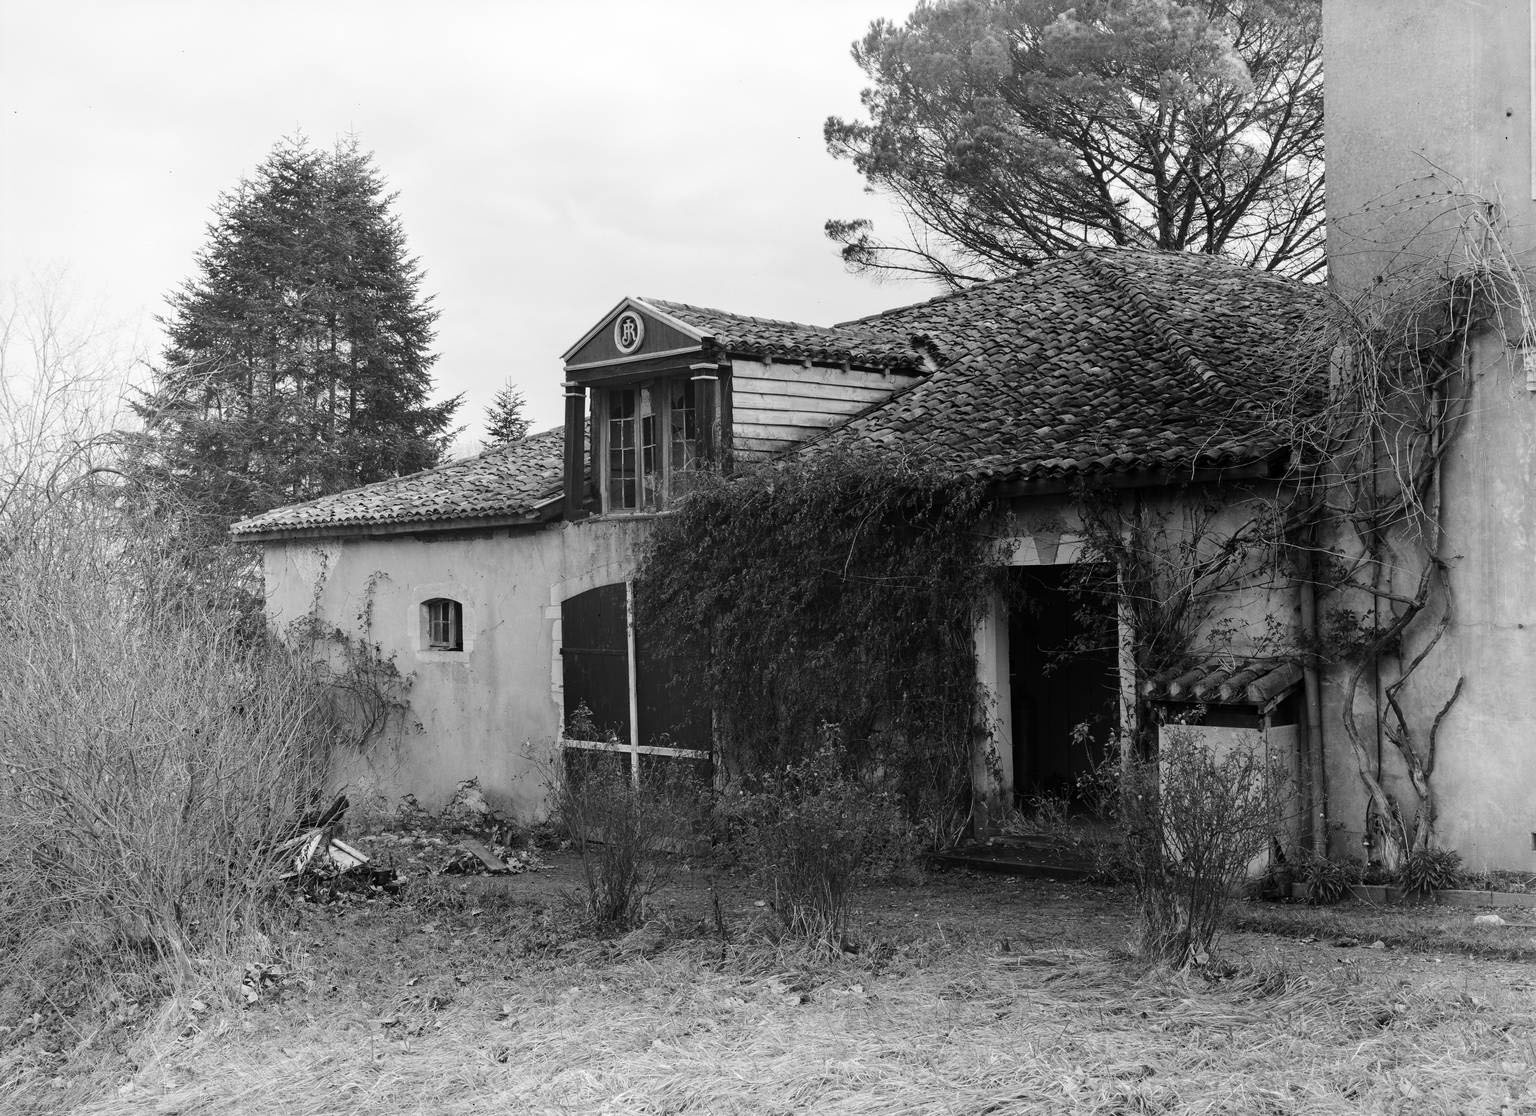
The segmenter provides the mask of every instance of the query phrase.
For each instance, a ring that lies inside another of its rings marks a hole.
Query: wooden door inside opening
[[[1042,796],[1067,800],[1074,808],[1089,806],[1083,791],[1086,778],[1105,760],[1119,714],[1118,613],[1114,601],[1076,591],[1073,565],[1014,567],[1010,572],[1009,638],[1011,705],[1015,795],[1021,802]]]
[[[693,665],[670,654],[667,648],[640,629],[631,633],[632,611],[624,582],[597,587],[564,600],[561,610],[561,647],[564,706],[562,733],[569,750],[605,753],[611,760],[590,757],[575,763],[575,770],[611,762],[627,765],[632,774],[711,785],[712,779],[712,720],[704,687]],[[630,662],[631,645],[634,649],[634,671]]]

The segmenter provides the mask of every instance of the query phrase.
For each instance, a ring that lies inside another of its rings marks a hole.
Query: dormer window
[[[463,651],[463,636],[462,603],[448,598],[434,598],[424,602],[422,606],[423,618],[423,643],[427,649],[440,651]]]
[[[596,389],[593,396],[601,442],[597,458],[601,474],[600,489],[605,513],[659,510],[686,490],[686,474],[699,465],[699,426],[695,383],[685,374],[619,387]]]

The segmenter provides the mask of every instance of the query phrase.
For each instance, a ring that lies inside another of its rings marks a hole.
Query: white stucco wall
[[[1237,657],[1272,656],[1291,651],[1298,632],[1296,585],[1289,575],[1274,572],[1268,553],[1256,554],[1246,566],[1247,574],[1212,599],[1209,620],[1198,629],[1188,652],[1194,658],[1225,652]],[[1001,593],[994,593],[978,612],[974,641],[984,721],[972,758],[972,776],[981,827],[1012,804],[1014,728],[1011,717],[1009,608]],[[1120,498],[1123,517],[1138,517],[1167,544],[1174,546],[1202,527],[1203,537],[1216,544],[1241,529],[1255,512],[1273,502],[1277,491],[1272,483],[1249,488],[1197,486],[1124,491]],[[1085,559],[1085,528],[1074,495],[1016,497],[1010,505],[1005,536],[999,540],[998,562],[1023,567],[1070,565]],[[1136,707],[1133,617],[1122,605],[1119,627],[1120,722],[1125,729]],[[1274,741],[1294,771],[1297,761],[1295,750],[1305,742],[1297,729],[1276,734]],[[1201,509],[1215,507],[1208,519]]]
[[[614,518],[528,529],[352,539],[301,540],[264,546],[269,617],[280,627],[314,612],[323,621],[360,636],[371,584],[373,622],[368,636],[410,681],[410,715],[359,754],[342,757],[335,776],[356,800],[389,810],[408,792],[430,809],[444,805],[462,779],[477,777],[491,804],[521,820],[534,816],[544,807],[542,766],[560,727],[559,604],[565,597],[630,577],[648,520]],[[434,651],[423,647],[420,604],[431,597],[450,597],[463,603],[463,652]]]
[[[1411,258],[1444,252],[1452,222],[1442,218],[1439,234],[1425,232],[1435,198],[1453,180],[1499,206],[1504,241],[1522,268],[1536,264],[1536,176],[1532,147],[1533,8],[1527,3],[1477,4],[1439,0],[1325,0],[1330,283],[1344,299],[1352,299]],[[1445,525],[1454,605],[1451,626],[1416,678],[1407,709],[1423,734],[1460,675],[1467,678],[1462,696],[1444,722],[1433,781],[1440,807],[1437,841],[1460,851],[1469,866],[1536,870],[1536,479],[1536,397],[1505,341],[1536,335],[1536,323],[1510,321],[1506,337],[1489,330],[1475,339],[1469,365],[1476,382],[1468,419],[1445,463]],[[1329,678],[1330,819],[1338,826],[1334,852],[1359,853],[1365,813],[1365,795],[1338,721],[1338,678]],[[1384,744],[1383,781],[1406,806],[1413,802],[1389,743]],[[1446,172],[1438,181],[1427,178],[1435,167]]]

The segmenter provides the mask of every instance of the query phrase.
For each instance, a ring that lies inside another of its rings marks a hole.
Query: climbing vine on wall
[[[1296,412],[1292,433],[1300,498],[1289,512],[1298,551],[1311,570],[1329,612],[1312,653],[1326,661],[1331,654],[1345,669],[1342,697],[1343,728],[1369,802],[1366,831],[1375,856],[1394,868],[1406,853],[1432,846],[1437,811],[1433,782],[1441,727],[1462,693],[1465,678],[1446,681],[1422,670],[1439,647],[1456,614],[1445,530],[1444,465],[1464,426],[1476,380],[1486,372],[1472,363],[1472,346],[1479,336],[1497,337],[1512,348],[1534,328],[1527,276],[1502,242],[1500,206],[1460,183],[1435,176],[1408,186],[1351,218],[1354,223],[1411,219],[1419,230],[1374,284],[1350,305],[1336,307],[1331,398],[1319,413]],[[1374,734],[1396,759],[1406,785],[1406,803],[1390,790],[1371,754],[1367,737]],[[1362,724],[1361,695],[1370,688],[1370,719]]]
[[[351,632],[322,618],[320,607],[329,572],[328,556],[322,551],[307,614],[289,625],[285,640],[306,656],[320,674],[327,700],[327,712],[345,740],[361,750],[383,734],[392,720],[404,721],[410,710],[408,694],[414,677],[401,673],[392,655],[386,655],[373,636],[374,609],[378,583],[388,576],[377,570],[368,575]]]
[[[1289,463],[1269,496],[1227,493],[1223,501],[1252,512],[1234,529],[1207,515],[1178,525],[1129,507],[1124,497],[1088,492],[1080,502],[1089,555],[1105,562],[1134,618],[1138,670],[1145,675],[1209,650],[1220,598],[1268,576],[1294,576],[1319,604],[1312,630],[1265,632],[1263,643],[1340,677],[1342,727],[1369,804],[1365,827],[1374,857],[1394,868],[1408,852],[1432,846],[1437,809],[1433,781],[1442,726],[1461,695],[1465,680],[1424,671],[1456,615],[1446,538],[1443,466],[1464,425],[1477,377],[1491,373],[1472,364],[1472,345],[1481,336],[1498,337],[1513,352],[1529,346],[1536,330],[1526,273],[1502,242],[1500,206],[1459,183],[1433,176],[1383,199],[1351,220],[1371,226],[1411,220],[1419,230],[1374,284],[1351,304],[1327,299],[1310,336],[1295,338],[1296,388],[1268,415],[1268,424],[1291,449]],[[1372,737],[1379,738],[1403,776],[1396,788],[1384,778]]]
[[[737,476],[704,478],[676,512],[657,523],[637,581],[638,622],[704,678],[727,771],[746,778],[805,759],[831,736],[851,766],[897,784],[912,812],[940,825],[963,823],[969,792],[969,754],[978,711],[973,626],[978,604],[998,577],[993,512],[982,485],[889,456],[825,452]]]
[[[1085,548],[1074,569],[1074,589],[1087,603],[1114,599],[1127,609],[1137,679],[1146,679],[1231,650],[1240,621],[1224,604],[1237,594],[1273,585],[1277,578],[1284,522],[1282,512],[1271,492],[1189,488],[1168,508],[1150,508],[1122,491],[1086,487],[1076,495]],[[1273,650],[1275,631],[1242,632],[1252,654]],[[1144,703],[1139,703],[1135,721],[1142,734],[1141,749],[1149,752],[1153,720]]]

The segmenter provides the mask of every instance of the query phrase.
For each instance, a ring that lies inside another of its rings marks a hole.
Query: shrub
[[[1204,964],[1233,894],[1251,861],[1267,848],[1279,826],[1281,774],[1271,759],[1257,750],[1234,747],[1220,754],[1200,744],[1191,734],[1176,730],[1165,733],[1156,759],[1133,760],[1126,765],[1123,819],[1132,878],[1139,905],[1139,938],[1135,945],[1140,956],[1180,967]]]
[[[1438,890],[1458,888],[1462,883],[1461,854],[1451,850],[1432,846],[1414,849],[1405,859],[1398,873],[1399,885],[1410,895],[1426,897]]]
[[[1350,858],[1336,860],[1314,854],[1304,862],[1302,880],[1307,886],[1307,903],[1314,905],[1331,905],[1337,903],[1348,894],[1350,886],[1363,882],[1365,869],[1358,859]]]
[[[145,543],[108,535],[94,522],[35,524],[0,560],[0,806],[0,950],[25,943],[31,954],[46,955],[53,939],[71,956],[93,958],[99,973],[154,969],[156,986],[175,990],[259,941],[284,864],[274,850],[296,819],[319,800],[334,734],[321,679],[276,642],[252,632],[245,617],[182,585],[171,592],[144,575],[164,573],[166,560]],[[8,979],[27,982],[26,970],[13,969]]]
[[[740,817],[739,846],[756,879],[769,889],[771,908],[787,934],[833,949],[847,949],[851,898],[860,886],[909,868],[918,838],[906,821],[896,795],[873,787],[847,773],[844,754],[825,746],[798,763],[760,779],[756,791],[745,794],[737,805]]]
[[[583,865],[584,893],[579,902],[591,927],[605,933],[635,928],[645,920],[645,901],[669,880],[677,854],[691,843],[701,811],[702,792],[679,763],[648,765],[638,785],[632,780],[625,755],[568,750],[560,760],[551,787],[556,820],[566,829]]]
[[[174,506],[143,479],[132,437],[104,433],[118,423],[129,353],[116,361],[109,338],[75,333],[49,290],[31,308],[0,297],[0,542],[0,958],[0,1090],[12,1107],[68,1060],[94,1058],[118,1025],[152,1018],[165,997],[244,998],[242,978],[288,949],[273,927],[281,865],[275,849],[295,818],[316,805],[335,735],[321,679],[267,636],[251,548],[198,544],[195,509]]]

